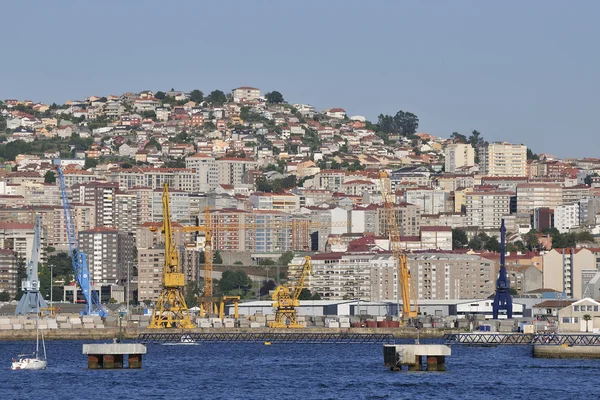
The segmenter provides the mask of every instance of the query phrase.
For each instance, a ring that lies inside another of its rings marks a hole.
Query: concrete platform
[[[533,345],[533,356],[539,358],[600,358],[600,346],[579,346],[557,345]]]
[[[405,366],[410,371],[421,371],[424,364],[427,366],[426,370],[431,371],[445,371],[445,357],[451,356],[451,349],[448,345],[426,344],[392,344],[390,345],[384,345],[383,349],[384,353],[384,365],[392,370],[402,370]]]
[[[88,355],[88,369],[119,369],[125,367],[124,356],[127,355],[127,368],[134,369],[141,368],[142,364],[142,355],[147,354],[147,349],[145,345],[137,343],[110,343],[106,344],[84,344],[82,353]]]

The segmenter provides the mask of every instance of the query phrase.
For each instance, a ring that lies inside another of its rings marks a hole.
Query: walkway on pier
[[[445,340],[446,344],[457,344],[483,346],[504,345],[557,345],[580,346],[600,346],[600,335],[596,334],[567,334],[545,333],[532,334],[514,333],[458,333],[445,335]]]
[[[390,343],[394,343],[394,337],[390,334],[369,334],[347,333],[326,333],[282,332],[230,333],[216,333],[181,332],[169,333],[143,333],[138,336],[138,342],[147,343],[154,343],[209,342],[235,342],[258,343],[270,342],[274,344],[279,343],[337,343],[341,344],[356,343],[375,343],[379,344]]]

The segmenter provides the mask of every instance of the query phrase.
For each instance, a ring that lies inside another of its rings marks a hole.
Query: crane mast
[[[97,293],[92,290],[90,276],[87,264],[86,254],[79,250],[75,227],[75,220],[71,206],[68,197],[62,169],[58,165],[57,170],[61,195],[65,225],[75,279],[83,294],[86,301],[86,307],[82,313],[84,315],[93,315],[106,316],[109,314],[102,305]]]
[[[415,295],[406,255],[402,248],[400,237],[400,232],[396,216],[395,205],[395,199],[392,193],[391,184],[387,171],[380,171],[379,175],[380,179],[382,198],[390,241],[390,247],[394,258],[397,263],[399,289],[402,297],[402,317],[404,321],[417,317],[418,311],[417,299]],[[414,310],[411,306],[411,296],[413,298]]]
[[[36,312],[47,307],[47,305],[40,293],[40,283],[38,277],[38,262],[40,249],[41,223],[40,216],[36,214],[35,218],[34,233],[34,238],[31,256],[27,266],[27,277],[22,282],[22,288],[23,294],[16,308],[16,314],[27,314]]]
[[[155,305],[150,323],[148,328],[193,328],[188,309],[183,295],[183,291],[185,284],[185,279],[184,274],[180,272],[179,255],[173,237],[173,232],[170,213],[170,205],[168,187],[166,182],[163,187],[162,202],[163,223],[161,230],[165,238],[165,261],[163,271],[163,288]]]
[[[312,266],[311,257],[306,256],[303,263],[292,295],[292,290],[287,286],[278,286],[275,290],[272,296],[273,303],[272,306],[276,308],[276,312],[275,321],[268,324],[272,328],[301,328],[304,326],[297,322],[297,314],[296,309],[299,305],[299,298],[303,288],[304,288],[306,279],[309,274],[312,275]]]

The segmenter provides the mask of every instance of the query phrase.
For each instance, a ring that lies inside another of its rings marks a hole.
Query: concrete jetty
[[[570,345],[565,344],[561,345],[548,345],[542,344],[542,345],[533,345],[533,356],[539,358],[600,358],[600,346]]]
[[[124,356],[127,355],[127,368],[136,369],[142,367],[142,355],[147,354],[147,349],[145,345],[137,343],[115,343],[105,344],[84,344],[82,352],[88,356],[88,369],[117,369],[124,368]]]
[[[425,365],[427,371],[445,371],[445,358],[451,355],[451,351],[450,347],[446,345],[430,344],[387,344],[383,346],[384,360],[384,365],[392,370],[399,371],[405,368],[411,371],[422,371]]]

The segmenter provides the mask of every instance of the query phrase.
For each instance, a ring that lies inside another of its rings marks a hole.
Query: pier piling
[[[127,354],[127,368],[134,369],[138,369],[142,367],[142,355],[147,353],[147,349],[145,345],[137,343],[112,343],[108,344],[84,344],[82,352],[88,356],[88,369],[121,369],[125,367],[124,359]]]

